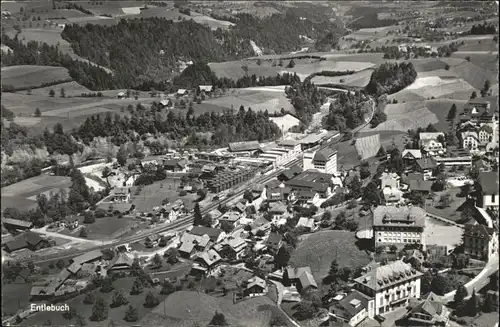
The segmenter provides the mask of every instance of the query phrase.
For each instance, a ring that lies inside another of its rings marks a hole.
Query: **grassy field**
[[[2,202],[1,204],[2,210],[8,207],[22,208],[24,210],[36,207],[36,195],[38,194],[52,191],[57,192],[61,189],[68,189],[71,183],[69,177],[41,175],[1,188],[1,194]]]
[[[258,297],[246,300],[233,304],[231,297],[218,298],[201,293],[185,291],[180,291],[172,294],[166,299],[165,303],[160,305],[143,319],[140,321],[141,325],[148,326],[165,326],[190,327],[197,323],[203,325],[209,323],[216,311],[223,313],[228,323],[232,326],[250,327],[261,326],[267,326],[274,315],[283,315],[273,302],[267,297]]]
[[[26,309],[30,302],[30,293],[32,285],[27,283],[2,283],[2,315],[12,315],[16,313],[20,310],[22,311]]]
[[[43,87],[30,90],[32,95],[43,96],[47,97],[51,89],[55,91],[60,91],[63,87],[67,97],[79,97],[83,93],[95,93],[95,91],[92,91],[74,81],[70,81],[72,82],[63,83],[52,86]],[[28,92],[24,91],[22,93],[26,94]]]
[[[410,129],[415,129],[418,127],[424,127],[430,124],[434,124],[439,121],[436,115],[432,112],[428,110],[423,101],[412,101],[410,102],[393,104],[389,104],[385,107],[384,111],[387,116],[387,120],[371,130],[380,131],[398,131],[405,132]]]
[[[464,107],[467,102],[466,100],[444,99],[437,99],[433,100],[426,100],[425,103],[426,108],[436,116],[439,122],[432,124],[440,131],[447,131],[449,128],[449,124],[447,121],[447,115],[452,105],[455,104],[457,108],[457,113],[461,113]]]
[[[149,290],[156,294],[160,301],[164,300],[167,296],[159,294],[159,289],[149,289],[145,288],[143,293],[138,295],[129,295],[134,279],[135,278],[125,278],[116,280],[113,284],[116,289],[123,289],[130,304],[136,308],[138,312],[139,318],[146,316],[152,309],[143,306],[145,297]],[[69,321],[65,320],[62,316],[62,314],[55,314],[51,312],[40,312],[27,319],[24,323],[28,326],[40,325],[50,318],[53,326],[65,326],[69,325]],[[92,322],[88,321],[88,326],[107,326],[110,320],[113,320],[119,326],[125,326],[136,325],[136,323],[128,323],[123,320],[128,306],[127,305],[116,308],[109,308],[107,320],[99,322]],[[66,301],[71,308],[75,308],[78,313],[88,320],[92,313],[92,305],[83,304],[84,295],[80,295],[75,298]],[[109,305],[112,301],[113,292],[107,293],[103,293],[98,290],[93,291],[96,297],[101,297],[106,300]]]
[[[370,262],[370,256],[365,252],[358,249],[355,244],[356,241],[353,233],[345,231],[323,231],[303,236],[303,238],[294,252],[290,260],[290,265],[295,267],[310,266],[316,281],[319,282],[327,275],[332,260],[336,259],[340,267],[356,267],[363,266]]]
[[[119,237],[126,233],[128,233],[132,230],[135,230],[141,227],[145,228],[145,224],[138,221],[132,218],[119,218],[114,216],[112,217],[108,217],[100,218],[96,219],[93,224],[83,224],[83,217],[78,217],[81,225],[85,226],[88,235],[87,239],[94,240],[111,240]],[[65,230],[64,234],[73,236],[78,237],[79,233],[71,233],[67,230]]]
[[[2,75],[2,86],[9,85],[15,88],[36,88],[41,86],[46,83],[53,83],[57,81],[67,81],[71,80],[67,69],[62,67],[42,66],[35,66],[25,65],[23,66],[16,66],[2,67],[1,71]]]
[[[294,108],[286,97],[284,87],[257,87],[242,89],[236,89],[230,91],[224,96],[205,100],[202,104],[197,106],[202,106],[205,104],[215,105],[224,108],[238,110],[242,104],[246,109],[250,106],[254,111],[267,110],[271,113],[272,112],[280,111],[283,108],[288,111],[294,113]]]
[[[458,221],[461,217],[461,212],[457,209],[465,202],[465,198],[456,196],[460,193],[460,188],[450,188],[441,192],[437,192],[432,205],[428,205],[426,210],[430,213],[439,216],[455,221]],[[442,194],[450,194],[451,201],[452,201],[448,207],[444,208],[439,208],[439,199]]]
[[[365,87],[370,80],[373,70],[371,69],[366,69],[361,71],[360,71],[350,75],[332,77],[324,76],[317,76],[312,78],[311,82],[317,85],[328,84],[343,84],[348,86],[361,87]]]

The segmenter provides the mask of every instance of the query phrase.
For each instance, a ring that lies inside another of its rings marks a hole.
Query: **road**
[[[74,237],[69,235],[65,235],[60,233],[54,232],[50,232],[46,230],[47,226],[39,229],[31,229],[31,231],[35,233],[44,235],[49,237],[58,238],[69,240],[73,242],[88,243],[90,243],[96,245],[104,245],[109,243],[111,242],[107,242],[98,240],[90,240],[82,238]]]
[[[146,230],[138,234],[114,241],[105,245],[93,246],[83,250],[74,251],[70,253],[46,256],[37,260],[35,258],[35,264],[38,264],[50,261],[74,257],[92,250],[109,248],[129,243],[133,243],[145,238],[146,237],[155,234],[170,231],[179,231],[188,227],[192,224],[193,216],[192,214],[179,219],[165,226],[161,226],[151,229]],[[230,197],[208,206],[201,210],[202,215],[211,211],[217,208],[219,204],[226,204],[236,199],[243,194],[247,187],[248,182],[241,186],[236,191],[235,189],[234,195]],[[260,176],[253,181],[253,183],[266,183],[278,175],[282,170],[290,167],[298,163],[300,159],[296,159],[287,163],[282,167],[269,175],[264,175]]]

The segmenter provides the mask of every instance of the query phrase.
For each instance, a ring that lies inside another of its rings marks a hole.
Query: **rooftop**
[[[246,142],[239,142],[229,143],[229,150],[232,152],[248,151],[252,151],[260,149],[260,143],[257,141],[250,141]]]
[[[367,273],[355,279],[355,283],[356,282],[374,290],[384,289],[393,285],[397,284],[412,278],[418,277],[422,275],[421,273],[402,261],[396,261],[387,265],[376,267]]]
[[[480,172],[479,175],[479,183],[481,186],[483,193],[488,194],[494,194],[498,195],[499,193],[499,176],[497,172]]]
[[[425,227],[425,222],[426,212],[422,208],[414,206],[402,206],[398,207],[394,206],[379,206],[373,210],[373,226],[404,226]]]

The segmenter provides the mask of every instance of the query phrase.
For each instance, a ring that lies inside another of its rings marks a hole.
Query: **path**
[[[282,302],[284,286],[279,282],[271,280],[270,280],[276,287],[278,297],[277,304],[278,309],[281,311],[291,324],[295,326],[296,327],[301,327],[298,323],[285,312],[281,307],[281,302]]]
[[[31,231],[35,233],[44,235],[50,237],[66,239],[74,242],[87,243],[91,243],[97,245],[102,245],[110,242],[95,240],[91,240],[80,238],[75,237],[58,233],[56,232],[50,232],[46,230],[45,231],[45,227],[40,229],[32,229]]]

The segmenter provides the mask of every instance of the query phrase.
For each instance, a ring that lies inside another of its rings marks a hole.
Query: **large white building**
[[[331,174],[337,173],[337,151],[328,147],[322,149],[314,152],[304,152],[303,163],[303,169],[306,170],[310,169],[314,169],[322,173]]]
[[[355,289],[369,297],[368,306],[368,317],[372,318],[377,315],[386,313],[394,310],[398,308],[403,308],[407,306],[410,297],[416,298],[420,298],[422,273],[418,271],[402,261],[396,261],[387,265],[374,268],[355,280]]]
[[[380,246],[397,245],[403,246],[406,244],[416,243],[425,245],[425,240],[424,233],[426,212],[422,208],[410,205],[406,206],[378,206],[373,212],[373,228],[376,247]]]

